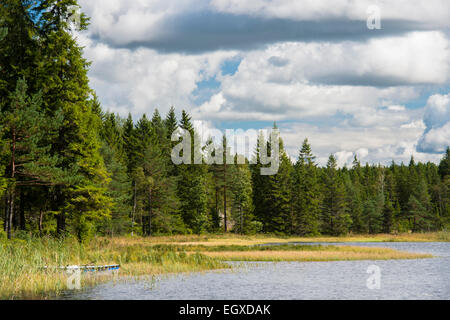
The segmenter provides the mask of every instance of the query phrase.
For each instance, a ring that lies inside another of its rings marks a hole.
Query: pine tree
[[[177,194],[180,201],[180,209],[183,220],[187,228],[196,233],[203,233],[208,227],[207,204],[207,192],[206,188],[207,184],[207,167],[203,164],[193,164],[194,156],[195,152],[200,152],[200,150],[194,150],[198,147],[194,143],[196,134],[189,115],[184,109],[182,112],[182,118],[180,122],[180,128],[188,131],[191,136],[191,164],[182,164],[177,167],[177,174],[178,178],[177,183]]]
[[[291,162],[284,149],[284,145],[282,140],[280,137],[279,141],[270,141],[269,148],[271,154],[275,150],[270,146],[274,143],[279,143],[279,168],[277,173],[268,177],[268,188],[267,201],[269,213],[266,220],[267,225],[266,230],[269,232],[273,232],[281,234],[287,234],[292,233],[292,212],[293,210],[291,201],[292,197],[292,181],[293,167]],[[276,129],[276,125],[274,125],[274,129]]]
[[[131,114],[129,114],[127,118],[123,127],[122,133],[123,147],[126,160],[127,172],[131,176],[134,168],[136,168],[138,159],[138,148],[139,142]]]
[[[171,107],[169,112],[167,115],[165,120],[164,121],[164,125],[166,129],[167,138],[170,142],[171,139],[171,136],[173,133],[178,127],[178,122],[176,116],[174,107]]]
[[[322,231],[324,233],[335,235],[339,235],[346,234],[351,224],[351,219],[347,209],[345,190],[343,182],[337,170],[337,165],[336,158],[332,155],[330,155],[325,173],[324,182],[325,187],[324,192],[323,212]]]
[[[34,76],[39,70],[39,63],[41,59],[39,47],[39,39],[33,19],[31,8],[35,5],[35,1],[29,0],[2,0],[0,7],[0,92],[0,107],[4,109],[9,105],[9,94],[14,91],[18,80],[25,78],[29,87],[31,92],[37,92],[41,88],[36,85],[36,80]]]
[[[360,234],[367,232],[367,227],[364,222],[363,215],[363,188],[360,181],[361,177],[361,166],[359,161],[355,155],[352,168],[350,171],[349,175],[345,180],[346,191],[347,197],[347,202],[352,220],[352,224],[350,230],[355,233]]]
[[[83,51],[71,34],[71,27],[67,18],[71,13],[71,7],[77,5],[77,0],[43,0],[33,9],[36,16],[35,25],[39,27],[40,42],[42,57],[37,78],[36,85],[43,88],[43,107],[51,118],[61,109],[63,116],[63,125],[60,129],[58,137],[52,142],[53,151],[63,158],[62,167],[69,168],[77,168],[78,173],[85,177],[77,184],[56,188],[53,197],[54,211],[58,212],[57,228],[60,235],[66,231],[66,214],[77,216],[71,220],[75,223],[86,223],[96,218],[96,211],[99,218],[106,217],[109,205],[108,198],[104,196],[106,191],[105,184],[108,180],[108,175],[101,156],[98,130],[101,120],[92,108],[91,91],[87,74],[89,64],[83,57]],[[87,28],[88,20],[84,14],[80,14],[80,31]],[[81,208],[94,205],[85,218],[78,217],[82,212]],[[89,197],[105,203],[90,202]],[[80,226],[80,230],[85,228]]]
[[[5,229],[9,238],[11,238],[12,224],[14,216],[16,189],[28,186],[48,186],[65,183],[69,181],[67,172],[58,167],[62,159],[51,153],[51,142],[62,124],[62,118],[59,112],[54,119],[47,118],[39,109],[42,102],[40,94],[28,95],[28,88],[25,80],[21,79],[17,83],[16,90],[9,96],[11,104],[7,111],[1,110],[0,127],[0,135],[7,143],[7,159],[8,166],[6,170],[7,184],[7,214],[5,224]]]
[[[184,231],[184,226],[181,217],[178,213],[178,203],[176,195],[176,184],[174,178],[168,176],[167,168],[162,153],[157,144],[152,144],[146,145],[141,165],[136,171],[136,181],[138,188],[139,202],[143,212],[142,230],[144,235],[151,236],[154,232],[179,233]]]
[[[440,215],[441,227],[444,228],[450,226],[450,147],[447,147],[446,152],[439,165],[439,173],[441,177],[441,182],[438,186],[439,191],[438,194],[437,199]]]
[[[448,177],[450,176],[450,147],[447,147],[446,152],[439,165],[439,174],[442,176],[440,177],[444,180],[449,178]]]
[[[252,196],[251,173],[247,164],[238,164],[230,167],[232,174],[230,184],[230,189],[233,201],[232,206],[233,217],[235,224],[234,231],[243,234],[256,232],[255,225],[253,222],[253,216],[252,212],[253,208],[252,201]],[[236,164],[238,159],[238,154],[235,157]]]
[[[389,193],[387,194],[384,205],[383,212],[383,232],[386,233],[391,233],[391,232],[393,228],[395,215],[395,209],[392,204]]]
[[[311,147],[307,139],[305,139],[299,154],[298,160],[295,166],[294,175],[294,186],[293,203],[296,222],[296,234],[311,236],[319,234],[320,214],[320,192],[317,177],[317,170],[314,161],[315,158],[312,154]]]
[[[269,200],[268,195],[270,190],[269,187],[269,176],[265,175],[261,175],[261,169],[262,167],[260,154],[265,150],[261,150],[261,146],[267,145],[267,144],[262,131],[260,131],[258,135],[256,146],[252,161],[253,164],[250,165],[250,169],[252,177],[253,195],[254,213],[257,220],[262,223],[263,227],[263,232],[268,232],[270,228],[269,223],[269,206],[268,202]]]
[[[112,199],[113,205],[111,209],[111,219],[103,222],[101,229],[104,233],[112,235],[117,234],[122,234],[129,231],[131,227],[131,222],[129,219],[132,209],[132,181],[130,177],[127,173],[127,163],[124,148],[121,121],[120,117],[110,113],[104,113],[100,111],[103,116],[102,128],[100,134],[102,145],[100,151],[106,167],[111,179],[107,187],[107,195]],[[98,110],[102,110],[98,101]]]
[[[412,192],[409,198],[408,205],[408,213],[409,225],[413,232],[424,231],[430,231],[434,229],[436,223],[435,218],[431,210],[431,205],[426,182],[424,177],[419,172],[418,177],[418,181],[417,185],[412,188]]]

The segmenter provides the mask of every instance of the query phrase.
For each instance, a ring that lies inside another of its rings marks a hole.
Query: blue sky
[[[105,109],[124,115],[130,112],[137,118],[144,113],[151,114],[156,107],[164,115],[173,104],[179,111],[186,108],[207,134],[215,129],[260,129],[270,127],[277,122],[288,152],[294,160],[304,138],[308,137],[320,164],[324,164],[329,154],[334,152],[340,165],[349,164],[355,154],[364,162],[374,163],[407,162],[412,154],[417,160],[438,162],[450,140],[450,2],[443,0],[415,1],[360,0],[334,2],[332,7],[327,1],[265,0],[244,1],[232,0],[170,0],[134,1],[80,0],[81,8],[92,20],[88,31],[76,35],[80,44],[85,47],[85,56],[93,62],[88,76]],[[379,13],[382,29],[368,30],[367,23],[370,13],[369,7],[375,5]]]

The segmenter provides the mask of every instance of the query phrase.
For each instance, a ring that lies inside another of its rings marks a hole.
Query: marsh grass
[[[324,261],[369,260],[407,259],[430,258],[433,255],[425,254],[419,254],[399,251],[394,249],[382,248],[342,246],[313,246],[309,249],[304,248],[300,249],[294,248],[290,248],[287,246],[280,249],[274,248],[270,250],[248,250],[218,251],[210,250],[203,252],[204,255],[227,261]]]
[[[46,238],[24,240],[0,241],[0,299],[39,299],[52,298],[67,290],[67,273],[53,267],[72,265],[87,265],[120,264],[120,279],[146,276],[151,277],[176,273],[185,273],[232,268],[225,261],[325,261],[348,260],[410,259],[432,257],[428,255],[408,253],[386,248],[373,248],[342,246],[302,245],[301,242],[311,242],[417,241],[450,241],[449,231],[437,233],[334,237],[305,238],[293,237],[278,237],[267,235],[243,236],[230,234],[224,235],[210,235],[166,236],[145,238],[137,237],[95,238],[85,244],[81,244],[71,237],[61,240]],[[82,273],[81,284],[84,287],[111,280],[113,276]],[[259,246],[267,243],[278,243],[277,245]],[[300,242],[297,246],[286,242]]]
[[[111,239],[117,246],[127,246],[132,244],[141,245],[154,245],[161,244],[184,245],[188,246],[193,245],[216,246],[221,245],[253,245],[269,243],[307,242],[431,242],[442,241],[446,242],[450,241],[450,231],[442,231],[440,232],[418,233],[386,234],[366,235],[352,235],[336,237],[327,236],[311,237],[302,237],[282,236],[266,235],[262,234],[258,235],[239,235],[235,234],[217,235],[189,235],[163,236],[147,238],[140,238],[120,237]]]
[[[17,240],[0,242],[0,299],[40,299],[53,297],[68,289],[67,279],[70,275],[64,271],[56,268],[61,266],[94,264],[99,265],[117,263],[121,265],[120,275],[129,276],[152,275],[169,273],[190,272],[223,268],[230,268],[227,264],[207,256],[199,254],[187,254],[181,251],[175,251],[168,248],[160,248],[156,250],[150,246],[141,245],[117,246],[107,239],[95,239],[88,244],[83,245],[70,238],[62,241],[46,238],[45,239]],[[82,272],[81,285],[83,287],[111,280],[112,276],[94,273]]]

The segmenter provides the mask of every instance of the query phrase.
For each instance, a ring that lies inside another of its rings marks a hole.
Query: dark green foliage
[[[292,197],[294,211],[295,227],[295,233],[302,235],[311,236],[318,235],[320,231],[319,229],[321,206],[321,200],[320,187],[317,175],[317,168],[314,162],[315,157],[312,154],[311,147],[307,139],[305,139],[299,154],[298,160],[294,168],[294,191]]]
[[[98,98],[89,86],[88,75],[89,62],[83,57],[83,50],[72,35],[73,28],[85,30],[89,20],[81,13],[79,26],[71,25],[67,19],[77,0],[2,0],[0,7],[0,198],[1,223],[9,238],[19,234],[57,235],[74,234],[83,242],[93,235],[141,234],[145,235],[229,231],[245,234],[260,232],[312,236],[320,234],[341,235],[348,233],[417,232],[440,230],[450,226],[450,147],[438,166],[432,163],[416,163],[413,157],[408,165],[361,165],[355,156],[352,168],[338,168],[335,157],[331,155],[325,168],[317,167],[309,140],[304,140],[297,162],[293,165],[284,149],[283,142],[279,141],[279,169],[275,175],[262,175],[261,152],[268,151],[269,157],[274,151],[274,142],[259,134],[254,159],[244,159],[242,155],[231,155],[226,138],[214,152],[227,152],[218,156],[224,161],[211,165],[204,163],[175,165],[171,159],[171,151],[180,141],[172,141],[172,134],[179,128],[187,130],[192,138],[192,162],[196,151],[208,151],[213,145],[211,139],[205,146],[193,144],[197,134],[189,114],[183,109],[179,123],[173,106],[164,120],[155,108],[150,119],[144,114],[136,123],[130,114],[126,119],[103,110]],[[225,163],[228,156],[243,160],[240,164]]]
[[[323,180],[324,186],[324,195],[322,219],[322,232],[327,234],[338,235],[346,234],[349,230],[352,221],[347,206],[345,188],[343,179],[337,168],[336,158],[332,155],[330,155],[324,174]]]
[[[187,112],[183,109],[179,127],[190,132],[191,138],[191,164],[181,164],[176,167],[177,177],[177,193],[180,204],[180,209],[183,220],[186,226],[191,232],[198,233],[204,232],[208,229],[207,200],[207,167],[203,164],[194,164],[194,160],[195,148],[199,147],[194,145],[194,143],[196,133],[191,122],[191,118]]]

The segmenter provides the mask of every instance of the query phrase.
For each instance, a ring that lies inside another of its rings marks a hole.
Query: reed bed
[[[120,276],[149,276],[172,273],[193,272],[230,268],[224,261],[325,261],[348,260],[409,259],[432,257],[430,255],[409,253],[385,248],[376,248],[318,245],[291,245],[286,242],[321,242],[408,241],[450,241],[449,232],[434,233],[389,235],[304,238],[294,237],[277,237],[268,235],[243,236],[230,234],[224,235],[205,235],[165,236],[145,238],[135,237],[95,238],[82,245],[72,238],[57,240],[50,238],[31,238],[27,240],[0,240],[0,299],[39,299],[55,297],[67,289],[68,273],[51,267],[75,265],[90,265],[121,264]],[[81,285],[84,287],[111,280],[111,276],[93,276],[88,273],[81,278]],[[259,246],[267,243],[277,243],[277,245]]]
[[[359,260],[378,260],[431,258],[433,255],[425,254],[418,254],[398,251],[393,249],[381,248],[351,247],[333,247],[331,248],[323,247],[319,250],[268,250],[246,251],[207,251],[202,253],[208,256],[222,260],[229,261],[311,261],[336,261]]]
[[[251,236],[231,234],[221,235],[190,235],[162,236],[147,238],[141,238],[137,237],[133,238],[127,237],[110,238],[117,245],[127,246],[131,244],[144,245],[169,244],[188,245],[202,245],[207,246],[230,245],[253,245],[269,243],[307,242],[400,242],[435,242],[439,241],[446,242],[450,241],[450,231],[442,231],[440,232],[418,233],[386,234],[366,235],[351,235],[336,237],[327,236],[311,237],[283,237],[271,235],[251,235]]]
[[[137,245],[125,246],[116,246],[110,241],[102,239],[96,239],[87,244],[79,244],[75,239],[67,239],[61,241],[47,238],[43,239],[0,241],[0,299],[42,299],[55,297],[68,289],[68,279],[70,275],[64,271],[53,267],[73,265],[94,265],[117,264],[121,265],[120,275],[129,276],[152,275],[168,273],[190,272],[226,268],[230,267],[219,260],[199,254],[187,254],[181,251],[174,251],[169,248],[161,248],[155,249],[150,246]],[[81,286],[84,287],[102,282],[111,280],[113,276],[89,273],[82,273]]]

